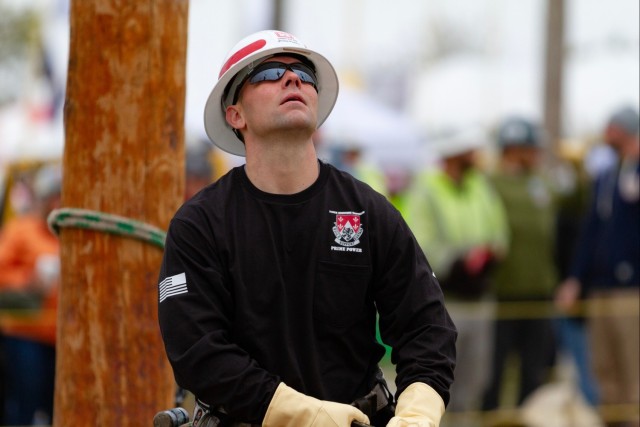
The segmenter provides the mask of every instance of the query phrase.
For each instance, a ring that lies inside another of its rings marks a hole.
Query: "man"
[[[640,143],[639,139],[640,117],[634,108],[623,108],[614,113],[605,127],[604,138],[606,143],[616,151],[619,161],[600,173],[593,185],[591,204],[583,226],[570,272],[570,277],[561,284],[556,295],[556,302],[562,308],[569,311],[574,309],[581,296],[587,296],[587,314],[591,345],[594,373],[598,381],[601,403],[605,405],[625,405],[637,409],[640,398],[640,373],[638,367],[640,341],[639,319],[640,257],[640,220]],[[607,426],[638,426],[638,421],[626,424],[620,420],[609,420]]]
[[[494,187],[502,200],[506,210],[509,236],[509,248],[504,257],[496,268],[492,283],[492,290],[498,303],[494,333],[493,360],[489,382],[483,401],[483,409],[490,410],[500,407],[503,378],[511,354],[515,353],[519,362],[519,371],[517,405],[522,404],[525,399],[548,379],[555,352],[553,321],[547,317],[544,309],[551,301],[554,288],[558,282],[554,253],[556,210],[554,188],[542,172],[541,166],[543,141],[541,129],[531,120],[521,117],[508,117],[498,128],[498,143],[500,150],[500,166],[492,180]],[[536,307],[535,316],[527,315],[527,307]]]
[[[230,52],[205,107],[205,127],[211,140],[224,151],[246,156],[246,165],[234,169],[191,199],[177,212],[169,227],[159,286],[159,319],[166,350],[178,384],[197,396],[196,420],[205,409],[230,422],[266,426],[350,426],[353,421],[398,427],[414,423],[437,427],[448,399],[455,361],[455,329],[443,304],[442,293],[426,259],[401,216],[384,197],[347,174],[318,161],[311,136],[332,110],[338,91],[338,81],[331,63],[290,34],[278,31],[263,31],[244,38]],[[393,349],[398,400],[395,412],[377,365],[385,350],[376,340],[376,309],[380,315],[381,336]]]
[[[491,359],[490,350],[494,304],[488,293],[491,273],[498,259],[505,254],[507,243],[506,213],[500,199],[487,178],[476,164],[476,156],[486,140],[484,133],[481,129],[467,128],[435,140],[432,147],[440,158],[439,167],[429,168],[419,175],[410,189],[407,206],[407,220],[423,250],[428,256],[442,286],[449,310],[458,330],[456,372],[448,409],[454,412],[478,411],[481,405],[482,394],[485,388]],[[467,425],[460,414],[453,423],[456,427]]]

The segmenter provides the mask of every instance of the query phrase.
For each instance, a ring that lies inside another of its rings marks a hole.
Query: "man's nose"
[[[301,87],[302,82],[299,76],[291,70],[287,69],[283,78],[283,80],[285,87],[291,85],[289,84],[293,84],[297,86],[297,87]]]

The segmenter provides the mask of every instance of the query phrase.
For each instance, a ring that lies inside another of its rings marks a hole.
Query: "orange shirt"
[[[11,219],[0,231],[0,293],[4,291],[27,291],[30,284],[34,281],[37,259],[43,255],[59,255],[59,242],[57,238],[48,228],[44,220],[34,215],[25,215]],[[21,313],[5,311],[0,316],[0,327],[4,335],[17,336],[55,345],[57,308],[57,283],[55,283],[44,298],[40,309]]]

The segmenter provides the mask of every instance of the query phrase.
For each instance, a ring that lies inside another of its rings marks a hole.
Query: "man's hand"
[[[476,276],[482,274],[495,263],[495,256],[492,250],[486,246],[481,246],[470,249],[466,254],[464,258],[464,266],[467,273],[471,276]]]
[[[426,384],[417,382],[410,385],[400,394],[396,407],[395,416],[388,422],[387,427],[438,427],[445,410],[444,402],[438,393]]]
[[[317,399],[298,392],[281,382],[276,390],[267,410],[262,426],[265,427],[350,427],[353,420],[368,424],[369,418],[358,409],[350,405]]]
[[[580,297],[581,289],[581,284],[576,278],[569,278],[560,284],[555,294],[554,302],[556,307],[563,312],[569,313],[574,310]]]

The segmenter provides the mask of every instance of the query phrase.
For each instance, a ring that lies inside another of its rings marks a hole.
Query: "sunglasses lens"
[[[304,82],[317,86],[317,80],[315,75],[312,70],[307,67],[300,65],[299,67],[298,64],[294,64],[291,68],[294,73]]]
[[[256,72],[250,77],[249,82],[253,84],[265,81],[277,81],[283,76],[287,69],[278,67],[279,68],[272,68],[264,69],[260,71]]]
[[[253,84],[266,81],[277,81],[281,79],[289,68],[294,73],[301,79],[302,82],[311,84],[317,87],[317,80],[312,70],[302,64],[287,64],[275,62],[269,62],[264,64],[253,72],[248,81]]]

